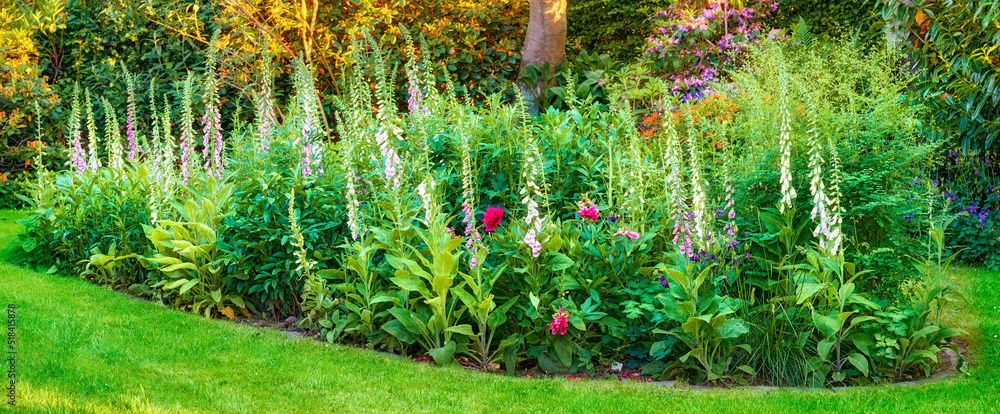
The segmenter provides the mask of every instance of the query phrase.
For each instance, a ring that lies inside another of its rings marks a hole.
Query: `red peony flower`
[[[492,232],[499,225],[502,219],[504,212],[502,207],[496,207],[488,206],[483,219],[486,232]]]
[[[586,218],[596,222],[599,218],[599,214],[598,210],[596,206],[591,205],[587,207],[583,208],[578,211],[578,215],[582,218]]]
[[[553,319],[548,325],[551,331],[551,334],[555,335],[557,332],[561,335],[565,335],[568,325],[567,319],[569,315],[565,310],[566,309],[561,307],[558,312],[553,314]]]

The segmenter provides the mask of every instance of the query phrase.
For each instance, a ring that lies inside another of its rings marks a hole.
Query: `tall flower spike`
[[[42,140],[42,123],[41,108],[37,99],[31,103],[35,112],[36,128],[36,140],[32,142],[37,145],[37,151],[33,160],[36,171],[37,179],[37,191],[34,195],[35,201],[40,201],[45,190],[49,183],[49,176],[44,161],[44,149],[46,145]],[[29,141],[29,147],[32,145]]]
[[[735,208],[734,192],[731,181],[731,174],[732,170],[731,161],[733,156],[730,143],[725,139],[724,128],[721,135],[724,147],[723,158],[724,156],[723,167],[723,184],[725,196],[723,202],[724,204],[719,216],[724,215],[726,216],[727,221],[723,229],[726,239],[731,247],[736,247],[737,243],[735,236],[738,229],[735,220],[736,213]]]
[[[691,176],[690,175],[692,198],[691,213],[693,213],[694,232],[695,238],[695,245],[701,248],[706,247],[706,241],[711,238],[711,231],[709,227],[709,215],[707,211],[707,197],[705,188],[706,184],[702,174],[702,167],[700,162],[702,137],[698,134],[696,135],[697,128],[691,118],[690,112],[686,111],[685,115],[688,125],[688,141]]]
[[[666,188],[670,193],[670,215],[674,223],[673,234],[673,243],[678,246],[680,252],[688,256],[694,253],[691,249],[693,235],[690,228],[683,182],[683,148],[670,116],[663,116],[666,144],[666,150],[664,155],[665,167],[667,171],[666,182]],[[683,235],[684,241],[679,240]]]
[[[378,103],[377,120],[381,131],[387,135],[390,139],[400,134],[400,128],[397,124],[397,111],[395,103],[395,83],[392,77],[393,73],[387,70],[388,65],[385,60],[378,43],[366,29],[363,34],[363,36],[370,46],[375,82],[376,80],[376,91]]]
[[[780,90],[779,107],[780,128],[779,145],[779,151],[781,152],[780,169],[780,178],[782,198],[778,209],[783,213],[793,208],[797,194],[792,184],[791,161],[791,132],[787,80],[784,69],[784,62],[782,59],[779,71],[779,86]]]
[[[461,139],[461,147],[463,159],[462,163],[463,185],[463,200],[462,204],[464,217],[462,221],[466,224],[465,234],[467,238],[467,248],[471,250],[470,268],[475,268],[477,265],[477,252],[481,236],[476,227],[475,211],[476,209],[476,200],[474,182],[472,178],[474,176],[472,162],[473,158],[472,150],[469,140],[469,134],[465,131],[463,121],[460,113],[457,123],[457,129]]]
[[[95,172],[102,166],[98,154],[98,148],[99,138],[93,111],[93,106],[91,94],[88,87],[85,91],[87,119],[88,143],[89,158],[87,165],[91,172]]]
[[[172,131],[170,115],[170,106],[169,95],[164,94],[163,99],[163,107],[159,117],[161,142],[162,150],[163,154],[161,158],[166,165],[166,170],[169,172],[173,170],[173,156],[176,142],[172,135]]]
[[[420,78],[417,63],[417,53],[412,38],[406,30],[402,28],[404,39],[406,43],[405,52],[407,56],[407,61],[405,65],[405,71],[407,78],[408,108],[410,115],[416,115],[426,113],[427,109],[423,107],[423,93],[421,89],[422,82]]]
[[[348,219],[348,226],[351,231],[352,240],[357,240],[361,234],[362,230],[359,211],[360,205],[356,188],[356,183],[362,179],[356,175],[353,163],[355,135],[353,129],[348,129],[345,125],[344,120],[340,119],[338,114],[337,124],[338,132],[342,140],[341,160],[346,179],[346,195]]]
[[[124,61],[120,61],[121,67],[126,81],[127,97],[126,130],[126,135],[128,142],[128,161],[136,161],[137,150],[136,141],[135,118],[136,118],[135,81],[134,75],[130,73],[125,65]]]
[[[835,142],[833,140],[832,136],[828,136],[828,143],[831,159],[831,193],[832,197],[829,200],[829,210],[830,214],[829,227],[829,248],[830,254],[834,256],[838,255],[841,250],[843,242],[842,225],[842,214],[846,211],[841,204],[840,200],[842,196],[840,186],[841,163]]]
[[[203,132],[203,153],[204,167],[207,174],[214,175],[219,178],[223,177],[224,167],[222,162],[223,138],[221,130],[221,114],[219,108],[217,69],[218,38],[220,33],[218,29],[213,34],[208,50],[206,62],[205,91],[203,97],[205,111],[202,118]]]
[[[109,166],[113,169],[116,176],[123,170],[124,163],[121,138],[120,131],[120,127],[113,107],[105,96],[102,96],[102,103],[104,108],[106,120],[105,125],[106,140],[108,149]]]
[[[71,163],[73,173],[79,175],[87,170],[87,165],[85,159],[86,155],[83,150],[81,142],[82,135],[80,115],[81,115],[80,100],[80,92],[78,81],[74,86],[73,98],[69,123],[72,150]]]
[[[828,200],[825,190],[825,185],[822,173],[822,167],[824,160],[822,155],[823,149],[819,136],[816,119],[816,112],[813,100],[809,99],[807,103],[808,115],[809,163],[810,192],[812,196],[813,206],[811,213],[811,217],[817,224],[812,234],[819,239],[819,246],[824,250],[828,249],[830,231],[828,213]]]
[[[154,181],[159,184],[163,178],[161,169],[162,155],[160,145],[160,128],[155,99],[155,80],[151,79],[148,91],[149,115],[150,134],[149,139],[150,158],[152,159]]]
[[[164,94],[163,99],[163,108],[159,118],[161,145],[159,158],[161,163],[159,167],[162,172],[163,179],[162,186],[162,203],[165,204],[172,199],[173,189],[176,182],[176,173],[174,163],[175,146],[176,142],[172,135],[169,95]]]
[[[293,60],[294,74],[294,85],[296,92],[296,101],[301,109],[299,122],[300,128],[300,134],[292,145],[301,146],[302,157],[300,162],[303,176],[309,176],[313,173],[314,167],[318,165],[320,158],[319,147],[315,142],[315,137],[323,135],[322,122],[320,104],[317,97],[317,93],[312,69],[306,64],[301,54]]]
[[[519,191],[523,197],[521,201],[525,205],[527,212],[525,223],[529,226],[523,240],[531,251],[533,257],[539,257],[542,247],[537,238],[542,231],[545,223],[545,218],[539,214],[537,198],[545,198],[543,193],[544,181],[541,186],[537,183],[544,180],[544,173],[541,167],[543,163],[540,155],[528,125],[523,125],[526,145],[522,175],[526,186]]]
[[[193,84],[195,81],[195,77],[194,73],[189,71],[184,87],[181,104],[182,108],[180,155],[182,180],[183,185],[187,185],[193,168],[198,163],[192,163],[191,156],[194,152],[194,141],[196,134],[193,126],[194,118],[192,108]]]
[[[264,45],[261,52],[261,64],[259,69],[260,79],[260,89],[257,99],[257,114],[258,142],[259,150],[268,151],[272,132],[277,123],[274,107],[274,101],[272,96],[273,82],[273,78],[270,65],[271,61],[271,54],[269,48],[268,36],[262,36]]]
[[[645,189],[643,177],[645,169],[645,165],[642,154],[643,150],[638,132],[635,126],[637,123],[632,109],[627,100],[622,99],[617,101],[619,106],[618,112],[620,120],[629,140],[629,165],[625,167],[626,173],[618,175],[619,180],[623,180],[618,186],[625,189],[623,211],[632,216],[641,216],[645,201],[644,197]]]

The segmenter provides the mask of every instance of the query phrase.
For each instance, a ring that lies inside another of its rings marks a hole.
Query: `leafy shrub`
[[[649,18],[655,11],[669,6],[674,1],[666,0],[577,0],[569,2],[567,9],[567,39],[568,43],[582,50],[608,55],[617,60],[629,60],[641,55],[645,38],[653,27]]]
[[[933,177],[920,175],[912,179],[914,186],[929,187],[930,191],[940,192],[945,198],[944,202],[951,206],[951,213],[962,214],[948,227],[951,237],[949,241],[959,252],[958,259],[964,262],[978,264],[994,269],[1000,268],[1000,232],[997,231],[1000,206],[1000,181],[997,177],[996,159],[993,152],[979,153],[975,152],[961,153],[955,150],[950,150],[938,164]],[[906,218],[911,219],[925,207],[906,214]]]
[[[764,19],[778,8],[778,2],[769,0],[756,0],[746,5],[731,5],[726,1],[712,1],[705,3],[680,3],[656,12],[653,35],[649,37],[645,55],[655,62],[655,71],[671,82],[670,92],[681,95],[682,101],[697,100],[712,93],[708,86],[723,76],[725,70],[739,65],[739,52],[746,49],[750,44],[775,35],[764,23]]]
[[[799,23],[800,19],[804,20],[813,31],[819,33],[826,33],[836,36],[853,33],[857,34],[869,39],[877,37],[880,33],[872,28],[875,14],[869,2],[865,0],[851,0],[834,2],[811,0],[786,0],[780,2],[780,7],[768,18],[770,26],[786,29],[791,29]]]
[[[930,136],[937,139],[952,137],[965,149],[994,149],[1000,135],[1000,84],[1000,59],[995,56],[995,45],[1000,43],[1000,28],[995,24],[1000,18],[1000,4],[990,1],[958,2],[951,0],[936,0],[916,3],[880,1],[878,12],[892,33],[892,40],[899,43],[910,55],[921,72],[914,87],[916,98],[922,99],[931,110],[930,114],[937,123],[927,130]]]

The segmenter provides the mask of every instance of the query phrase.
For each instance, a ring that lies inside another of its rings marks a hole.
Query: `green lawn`
[[[1000,408],[1000,298],[993,289],[1000,287],[1000,273],[966,269],[961,276],[968,280],[966,291],[979,315],[978,327],[970,321],[975,359],[972,374],[929,385],[907,388],[879,386],[840,392],[681,391],[633,382],[514,378],[404,361],[362,350],[289,338],[279,332],[213,320],[135,300],[72,277],[42,274],[0,262],[0,306],[17,305],[18,387],[18,412],[84,412],[88,413],[153,412],[213,413],[368,412],[553,412],[557,413],[600,412],[799,413],[812,412],[847,413],[998,413]],[[7,245],[19,228],[13,221],[25,215],[21,212],[0,211],[0,248]],[[9,410],[4,396],[0,410]],[[0,336],[7,338],[5,322]]]

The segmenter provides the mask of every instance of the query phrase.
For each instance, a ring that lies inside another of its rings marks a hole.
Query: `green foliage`
[[[427,55],[408,42],[405,68],[408,112],[400,112],[396,74],[381,41],[366,33],[352,44],[356,60],[340,80],[349,88],[335,100],[337,142],[323,140],[311,63],[295,58],[294,98],[269,125],[266,100],[255,99],[259,118],[252,124],[236,109],[219,162],[209,148],[197,148],[190,118],[182,122],[182,154],[174,154],[176,138],[161,120],[151,140],[139,139],[137,160],[122,160],[115,105],[105,98],[106,168],[40,173],[29,198],[36,212],[15,244],[32,262],[72,272],[209,316],[257,313],[274,319],[294,314],[325,339],[429,358],[446,366],[469,354],[482,369],[576,374],[621,361],[657,374],[716,382],[760,380],[793,385],[822,385],[878,381],[936,363],[922,352],[947,346],[956,333],[923,314],[943,306],[939,279],[910,287],[927,305],[906,307],[906,299],[872,301],[879,290],[922,272],[853,264],[851,258],[885,252],[899,263],[925,230],[908,228],[900,211],[928,201],[909,185],[936,146],[917,142],[920,109],[901,99],[907,82],[889,70],[899,60],[892,50],[867,51],[847,40],[842,54],[823,41],[797,43],[768,43],[748,51],[748,65],[733,74],[732,97],[719,93],[693,104],[663,94],[671,88],[634,65],[617,72],[600,95],[577,96],[578,87],[564,88],[561,103],[534,117],[494,93],[482,106],[456,91],[449,72],[436,70]],[[882,351],[891,340],[901,345],[902,363]],[[221,182],[201,165],[226,166]],[[899,328],[912,315],[914,331]],[[782,198],[779,210],[766,209]]]
[[[994,1],[972,1],[937,0],[909,4],[892,1],[879,1],[879,14],[885,20],[894,42],[901,43],[921,71],[915,90],[916,97],[924,100],[937,124],[927,132],[935,139],[952,138],[965,149],[993,149],[1000,140],[1000,60],[997,47],[1000,42],[1000,4]]]
[[[910,235],[904,216],[913,210],[920,192],[910,181],[922,173],[937,146],[919,136],[923,108],[906,102],[907,78],[899,76],[896,70],[901,58],[898,51],[888,48],[865,49],[865,43],[848,36],[837,44],[817,40],[811,48],[793,45],[783,47],[783,53],[776,47],[752,49],[753,59],[733,77],[743,92],[731,98],[738,108],[734,116],[734,130],[731,134],[746,148],[736,161],[737,186],[736,198],[740,205],[759,206],[773,205],[778,200],[772,192],[759,190],[779,188],[773,166],[778,157],[776,125],[757,121],[761,119],[775,119],[778,109],[773,100],[779,93],[777,80],[761,74],[777,72],[783,64],[790,81],[793,153],[806,154],[806,102],[814,102],[818,133],[829,138],[827,147],[834,148],[843,164],[838,175],[845,209],[843,230],[851,241],[847,244],[846,259],[879,273],[880,278],[866,278],[858,284],[882,297],[893,297],[896,288],[912,271],[898,259],[915,251],[917,244]],[[809,165],[793,162],[794,188],[809,189]],[[754,235],[766,224],[753,217],[737,217],[737,224],[760,242],[766,241]],[[799,198],[797,211],[812,210],[812,200]]]
[[[876,12],[872,8],[871,2],[864,0],[829,1],[813,0],[786,0],[781,2],[775,13],[769,17],[772,27],[785,28],[791,28],[797,26],[800,19],[805,20],[812,31],[819,33],[827,33],[835,36],[853,33],[869,38],[874,38],[881,33],[871,28]]]
[[[750,328],[745,321],[731,316],[738,310],[739,302],[718,294],[715,282],[711,279],[713,268],[696,269],[696,264],[688,261],[686,257],[678,255],[679,259],[676,268],[665,268],[666,276],[675,283],[668,294],[661,294],[656,297],[663,307],[668,323],[676,326],[669,330],[654,329],[652,333],[670,335],[687,348],[687,352],[677,356],[676,361],[664,369],[663,376],[674,374],[676,370],[693,370],[697,372],[695,379],[713,381],[730,377],[733,350],[740,349],[749,353],[750,345],[741,341],[740,337],[749,332]],[[668,345],[665,340],[653,344],[650,352],[654,354]],[[756,375],[751,367],[744,365],[735,368],[749,375]]]
[[[598,53],[605,53],[618,60],[630,60],[642,55],[645,39],[653,27],[649,18],[655,11],[665,8],[676,1],[669,0],[569,0],[567,10],[567,42],[582,51],[592,51]]]
[[[246,306],[241,295],[233,289],[229,282],[235,275],[226,272],[219,260],[220,254],[217,245],[222,220],[228,215],[233,185],[209,176],[200,190],[193,187],[186,187],[191,196],[183,205],[177,203],[173,204],[180,221],[160,220],[152,226],[143,226],[155,252],[152,258],[144,258],[144,262],[151,264],[163,276],[153,276],[147,284],[160,293],[162,300],[180,308],[189,309],[196,313],[202,313],[206,316],[223,314],[233,317],[232,304],[246,314]]]
[[[958,258],[961,262],[980,264],[990,269],[1000,269],[1000,234],[997,229],[1000,225],[1000,197],[1000,180],[997,169],[995,152],[959,152],[952,149],[933,165],[934,171],[934,179],[919,177],[915,182],[922,186],[929,186],[928,190],[942,197],[941,201],[947,203],[951,210],[944,213],[960,215],[949,225],[949,244],[961,249]],[[925,212],[922,206],[910,214],[919,215]]]

